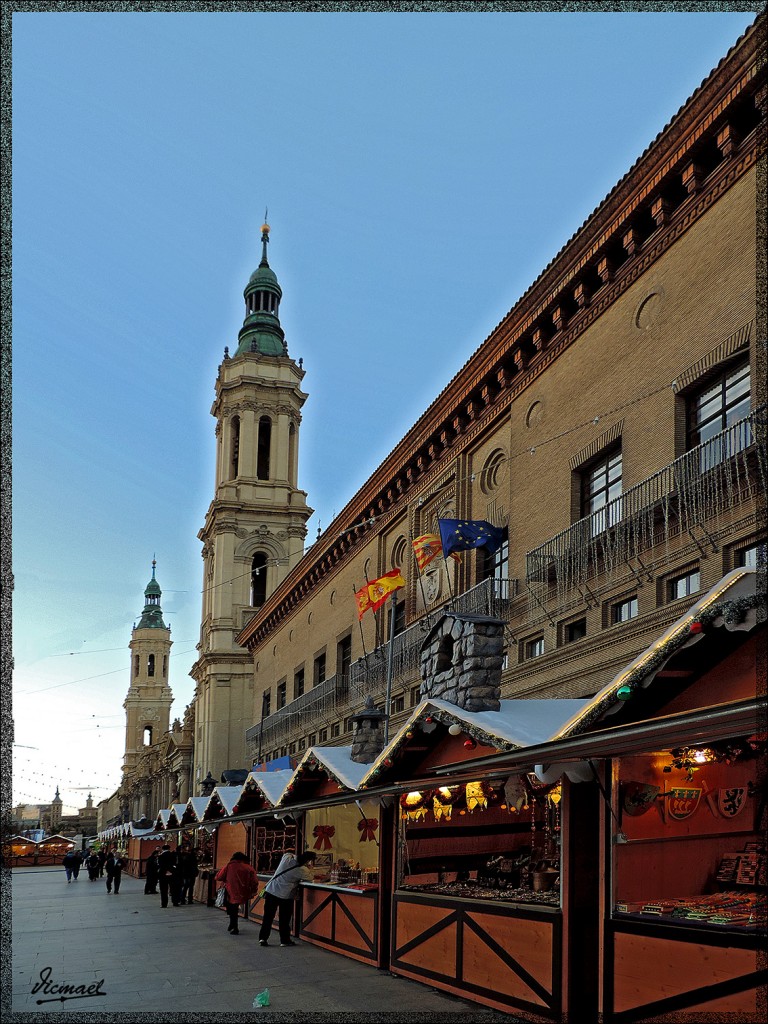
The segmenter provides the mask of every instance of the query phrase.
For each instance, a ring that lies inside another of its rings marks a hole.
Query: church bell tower
[[[211,413],[216,421],[216,463],[214,496],[199,535],[204,565],[201,633],[198,659],[190,673],[196,682],[194,780],[196,792],[209,771],[218,782],[223,771],[248,767],[244,732],[253,722],[253,663],[250,655],[234,639],[303,555],[307,521],[312,513],[298,484],[298,446],[302,407],[307,397],[300,387],[305,371],[290,357],[278,314],[282,291],[267,258],[270,227],[262,225],[262,257],[244,290],[245,316],[233,356],[226,348],[219,368]]]
[[[140,758],[145,749],[157,742],[169,729],[170,711],[173,698],[168,682],[170,650],[172,645],[170,628],[164,624],[160,602],[162,592],[155,577],[156,563],[153,559],[152,576],[144,592],[145,604],[139,623],[134,626],[130,643],[131,657],[130,685],[123,705],[126,712],[126,736],[123,769],[124,783],[129,786]],[[139,818],[139,808],[130,808],[131,816]]]

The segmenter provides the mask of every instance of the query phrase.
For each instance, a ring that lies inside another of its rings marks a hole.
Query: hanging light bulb
[[[448,731],[451,736],[458,736],[463,732],[461,725],[454,723],[449,726]]]

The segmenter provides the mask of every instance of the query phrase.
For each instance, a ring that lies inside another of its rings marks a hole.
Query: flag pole
[[[449,570],[447,564],[447,560],[450,555],[445,552],[445,548],[442,544],[442,533],[440,530],[440,519],[439,516],[437,520],[438,524],[438,531],[440,534],[441,540],[441,544],[443,547],[443,554],[450,597],[450,604],[454,605],[454,597]]]
[[[390,711],[391,705],[391,694],[393,670],[395,626],[396,618],[397,591],[393,591],[392,596],[389,650],[388,655],[385,706],[384,733],[384,748],[388,745]]]

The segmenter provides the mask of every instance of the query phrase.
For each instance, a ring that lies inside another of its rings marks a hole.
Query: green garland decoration
[[[721,616],[727,626],[735,626],[743,622],[750,610],[757,609],[757,622],[765,621],[766,615],[766,593],[758,593],[725,601],[702,610],[693,621],[699,622],[704,628],[710,625]],[[689,625],[657,648],[654,653],[622,681],[621,688],[628,688],[635,692],[646,677],[658,669],[694,635]],[[567,735],[571,736],[579,734],[591,727],[617,699],[618,686],[610,690],[577,724]]]

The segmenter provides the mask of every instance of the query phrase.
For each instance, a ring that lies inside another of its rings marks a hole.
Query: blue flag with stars
[[[501,546],[505,538],[505,529],[495,526],[485,521],[475,520],[439,519],[438,521],[444,557],[448,557],[453,551],[458,551],[481,547],[485,547],[491,553],[497,551]]]

